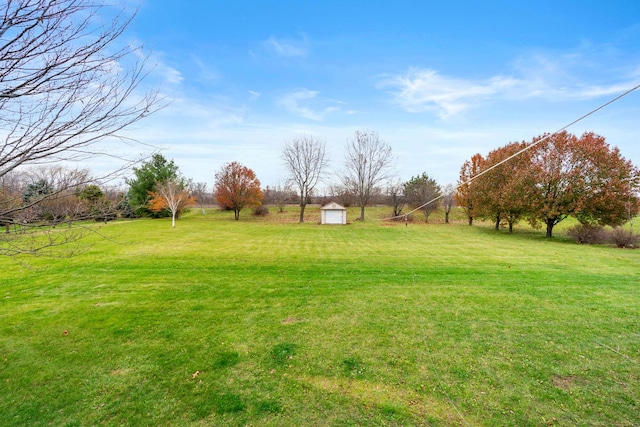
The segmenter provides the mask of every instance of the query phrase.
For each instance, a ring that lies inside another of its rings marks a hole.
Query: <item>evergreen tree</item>
[[[167,210],[163,210],[159,212],[155,212],[149,209],[148,203],[152,198],[151,193],[155,192],[157,183],[166,182],[170,180],[174,180],[184,187],[186,187],[186,181],[181,175],[177,166],[173,160],[167,160],[162,154],[154,154],[150,160],[142,164],[140,168],[133,168],[135,177],[131,179],[126,179],[126,182],[129,187],[126,200],[126,206],[131,211],[131,216],[158,217],[166,217],[171,216],[171,212]]]

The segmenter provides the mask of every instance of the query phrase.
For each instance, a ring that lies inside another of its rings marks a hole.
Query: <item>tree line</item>
[[[618,226],[635,217],[640,209],[638,193],[640,174],[637,168],[622,156],[617,148],[608,146],[604,137],[588,131],[579,137],[566,132],[538,136],[527,142],[513,142],[489,152],[486,156],[476,154],[462,164],[457,185],[442,186],[425,172],[412,177],[405,182],[393,181],[393,159],[391,147],[372,131],[357,131],[347,143],[340,184],[329,186],[330,197],[346,206],[355,205],[361,208],[360,221],[365,219],[365,208],[373,197],[391,206],[393,219],[403,219],[406,206],[423,213],[425,222],[433,211],[443,206],[446,223],[454,203],[466,212],[470,226],[477,219],[494,221],[496,229],[506,225],[510,232],[519,221],[526,220],[534,227],[545,226],[547,237],[552,237],[554,226],[572,215],[582,224]],[[284,143],[282,154],[283,164],[289,175],[287,185],[271,187],[268,192],[272,203],[282,207],[286,200],[292,201],[295,187],[297,193],[295,197],[300,207],[300,222],[304,222],[304,210],[318,184],[322,181],[329,165],[324,142],[310,135],[304,135]],[[213,196],[220,206],[234,211],[236,220],[244,207],[257,207],[263,203],[265,194],[253,170],[233,161],[224,165],[215,175]],[[134,191],[139,180],[134,180],[129,191]],[[146,190],[147,198],[153,193],[150,186]]]
[[[552,236],[554,226],[571,215],[582,224],[618,226],[636,216],[640,210],[638,195],[640,176],[639,170],[616,149],[609,146],[604,137],[588,132],[579,137],[566,132],[539,136],[528,142],[513,142],[489,152],[486,156],[477,153],[462,164],[457,185],[443,186],[424,172],[402,182],[393,179],[393,157],[391,147],[373,131],[357,131],[345,146],[347,155],[344,161],[339,184],[330,186],[323,200],[332,199],[346,206],[359,206],[363,221],[366,205],[372,200],[391,206],[391,219],[405,219],[407,208],[421,212],[426,222],[434,210],[444,207],[445,223],[454,204],[465,212],[470,225],[477,219],[494,221],[496,229],[506,225],[510,232],[519,221],[525,220],[534,226],[544,226],[548,237]],[[59,166],[40,167],[3,176],[0,194],[1,221],[8,233],[11,224],[20,228],[33,223],[55,225],[89,218],[105,221],[118,217],[172,217],[172,226],[188,206],[215,202],[224,209],[232,210],[237,221],[243,208],[258,209],[264,202],[276,205],[282,211],[287,203],[299,203],[300,222],[304,222],[305,206],[311,202],[318,184],[325,179],[329,163],[324,142],[313,136],[305,135],[285,142],[282,149],[283,166],[289,174],[286,183],[263,189],[253,170],[235,161],[223,165],[214,175],[213,189],[210,193],[206,182],[195,183],[183,175],[174,161],[157,154],[133,169],[133,175],[125,179],[126,189],[103,189],[91,180],[89,171],[70,169]]]
[[[477,153],[464,163],[461,169],[455,198],[459,206],[465,210],[470,225],[477,218],[494,220],[496,229],[505,222],[511,231],[517,222],[524,219],[534,226],[541,225],[546,228],[546,236],[551,238],[554,226],[570,216],[576,218],[581,224],[619,226],[639,213],[638,189],[640,185],[640,174],[637,168],[622,156],[617,148],[609,146],[603,136],[588,132],[579,137],[564,131],[559,133],[541,135],[528,142],[513,142],[489,152],[485,157]]]

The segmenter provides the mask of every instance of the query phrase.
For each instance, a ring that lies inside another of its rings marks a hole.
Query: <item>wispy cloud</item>
[[[277,100],[277,104],[292,114],[298,116],[312,120],[319,121],[323,120],[326,115],[333,112],[339,111],[341,102],[328,99],[317,99],[319,92],[306,89],[299,89],[284,95]]]
[[[440,75],[437,71],[430,69],[418,69],[412,68],[405,74],[387,77],[378,84],[379,88],[391,88],[396,103],[409,112],[416,112],[435,111],[442,119],[458,114],[468,108],[471,103],[480,98],[486,98],[507,90],[518,83],[514,78],[498,76],[484,81],[474,81]]]
[[[637,78],[626,72],[616,81],[612,82],[611,75],[607,75],[606,83],[595,82],[597,74],[592,69],[588,77],[583,77],[582,71],[586,66],[582,57],[577,54],[555,58],[539,54],[521,58],[514,63],[515,73],[511,75],[498,75],[482,79],[468,79],[459,77],[442,75],[436,70],[425,68],[412,68],[401,74],[385,76],[378,81],[377,88],[389,90],[394,102],[407,112],[433,112],[442,119],[450,118],[487,101],[502,100],[523,100],[537,98],[552,101],[583,100],[615,95],[633,87]]]
[[[196,66],[199,71],[197,75],[199,79],[206,81],[217,81],[222,77],[215,67],[215,66],[210,63],[206,62],[199,56],[194,54],[190,54],[191,58],[193,62]]]
[[[162,54],[154,53],[148,58],[148,62],[152,77],[158,80],[159,86],[168,85],[180,85],[184,79],[184,77],[180,71],[166,63],[163,59]],[[140,51],[139,58],[145,59]]]
[[[272,36],[262,43],[270,51],[275,53],[279,56],[292,58],[293,57],[305,57],[308,52],[308,43],[306,37],[304,37],[300,40],[284,39],[279,39],[273,36]]]
[[[165,82],[171,84],[180,84],[184,79],[182,73],[176,69],[165,64],[159,64],[157,69],[159,73],[163,76]]]
[[[261,97],[261,93],[256,91],[249,90],[248,92],[249,96],[249,101],[251,102],[256,100],[260,98]]]
[[[513,64],[516,73],[520,76],[520,82],[509,95],[513,98],[519,98],[523,99],[537,97],[552,100],[583,100],[615,95],[629,89],[636,84],[639,76],[637,65],[630,66],[616,59],[617,55],[605,46],[585,44],[575,51],[558,55],[539,53],[523,55],[517,58]]]
[[[322,120],[323,117],[321,113],[316,112],[305,106],[301,105],[304,102],[315,98],[318,92],[305,89],[301,89],[283,96],[277,101],[278,104],[292,114],[305,118],[313,120]]]

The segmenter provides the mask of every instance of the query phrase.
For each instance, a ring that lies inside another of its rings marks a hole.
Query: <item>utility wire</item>
[[[629,94],[640,88],[640,83],[632,88],[601,105],[559,129],[537,141],[527,146],[510,156],[484,170],[465,181],[455,186],[454,191],[465,185],[469,184],[490,171],[518,156],[545,141],[559,134],[568,128],[601,110]],[[441,194],[418,207],[404,214],[398,216],[382,219],[385,220],[390,220],[405,217],[442,198],[445,194]]]

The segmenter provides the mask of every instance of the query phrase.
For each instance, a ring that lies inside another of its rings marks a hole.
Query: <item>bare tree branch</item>
[[[328,157],[326,154],[325,143],[309,135],[304,135],[295,138],[291,141],[285,143],[282,154],[282,157],[290,174],[289,180],[298,187],[300,195],[300,215],[299,222],[304,223],[304,211],[310,195],[322,177],[325,170],[328,164]]]
[[[102,155],[119,157],[113,151],[106,153],[98,148],[102,142],[129,141],[122,131],[162,106],[156,92],[140,93],[140,84],[146,75],[145,62],[137,46],[122,46],[118,41],[133,18],[121,12],[112,18],[106,16],[107,8],[97,0],[8,0],[0,4],[0,179],[26,166],[75,162]],[[20,210],[24,211],[66,193],[70,188],[60,181],[55,194],[18,205],[14,203],[0,206],[0,218],[13,218]],[[79,236],[61,238],[57,232],[54,240],[36,238],[32,243],[46,247],[56,247]],[[0,254],[11,254],[10,245],[5,241],[0,244]],[[12,192],[4,186],[0,189],[6,198]],[[127,159],[128,166],[137,159]],[[24,251],[28,253],[36,252],[35,248]]]
[[[393,170],[393,160],[391,147],[378,136],[377,132],[369,131],[356,131],[353,139],[348,142],[346,148],[347,154],[344,164],[345,168],[341,177],[343,184],[355,194],[361,208],[360,220],[364,221],[365,213],[365,207],[371,196],[372,191],[377,184],[391,177]]]

